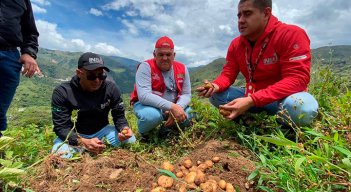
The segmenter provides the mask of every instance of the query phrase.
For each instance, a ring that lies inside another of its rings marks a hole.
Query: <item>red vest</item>
[[[149,60],[144,61],[148,63],[151,69],[151,79],[152,93],[158,95],[162,97],[166,89],[166,86],[163,79],[162,72],[158,67],[154,58]],[[176,61],[173,61],[173,65],[174,78],[176,82],[177,90],[178,92],[177,99],[179,98],[182,92],[183,85],[185,74],[185,68],[184,64],[181,63]],[[134,90],[131,94],[130,100],[130,104],[132,105],[139,100],[137,93],[136,86],[134,83]]]

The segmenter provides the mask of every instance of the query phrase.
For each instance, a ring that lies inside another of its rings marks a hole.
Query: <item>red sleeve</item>
[[[229,88],[234,82],[239,72],[239,66],[236,62],[235,64],[235,51],[237,47],[235,45],[238,43],[235,43],[235,40],[233,40],[230,45],[227,52],[226,60],[226,64],[225,64],[221,73],[213,82],[219,86],[219,92],[221,92]]]
[[[306,91],[308,84],[310,80],[310,66],[311,58],[310,45],[310,41],[305,31],[298,27],[294,26],[290,26],[290,30],[285,30],[285,34],[282,34],[281,38],[278,40],[277,51],[279,58],[279,63],[281,67],[281,80],[272,85],[271,85],[264,89],[258,91],[251,95],[251,96],[255,103],[255,106],[261,107],[270,103],[284,98],[292,94],[299,92]]]

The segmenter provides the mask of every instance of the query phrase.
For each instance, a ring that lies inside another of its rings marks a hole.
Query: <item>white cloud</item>
[[[99,10],[95,8],[91,8],[89,12],[91,14],[97,16],[102,16],[103,15],[102,11]]]
[[[42,5],[50,5],[51,3],[49,1],[45,0],[31,0],[32,3],[36,3]]]
[[[37,20],[36,23],[38,30],[40,34],[39,39],[39,43],[40,47],[57,50],[70,51],[78,51],[82,52],[91,51],[101,54],[108,55],[120,55],[122,54],[120,50],[112,45],[104,42],[92,42],[88,43],[81,39],[66,39],[59,33],[57,28],[57,24],[52,23],[42,20]]]
[[[35,4],[32,4],[32,8],[34,13],[45,13],[48,11],[46,9],[42,8]]]

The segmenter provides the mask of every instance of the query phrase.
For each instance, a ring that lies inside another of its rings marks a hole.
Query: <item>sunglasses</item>
[[[107,78],[107,74],[105,73],[103,73],[98,75],[92,74],[87,74],[86,78],[88,78],[86,79],[92,81],[96,80],[97,77],[99,80],[105,80]]]

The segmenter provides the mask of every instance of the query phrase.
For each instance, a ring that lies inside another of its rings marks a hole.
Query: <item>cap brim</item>
[[[104,69],[108,72],[110,72],[110,69],[104,66],[101,66],[101,64],[95,64],[97,65],[91,64],[93,65],[84,66],[83,68],[87,70],[94,70],[99,68],[103,68]]]

